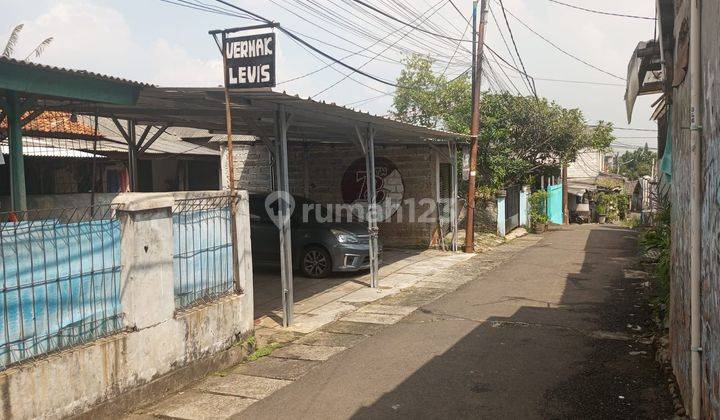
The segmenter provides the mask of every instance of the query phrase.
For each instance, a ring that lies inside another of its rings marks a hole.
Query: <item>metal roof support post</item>
[[[136,124],[134,120],[128,120],[128,158],[129,178],[130,192],[137,192],[138,190],[137,173],[138,175],[137,166],[138,162],[137,161],[136,136]]]
[[[370,285],[373,288],[378,288],[378,271],[379,267],[378,258],[378,238],[376,192],[375,167],[374,146],[374,139],[375,131],[373,125],[368,125],[366,136],[366,174],[367,192],[368,208],[367,215],[369,238],[369,252],[371,280]]]
[[[27,211],[25,176],[22,137],[22,129],[21,118],[23,113],[18,99],[15,92],[9,90],[6,96],[7,100],[5,112],[7,117],[8,125],[8,133],[9,155],[11,186],[11,206],[14,211]]]
[[[288,118],[284,105],[278,105],[275,116],[276,134],[275,148],[276,188],[276,197],[278,205],[278,213],[277,222],[279,230],[280,240],[281,275],[283,314],[283,327],[289,327],[293,322],[294,303],[293,292],[293,273],[291,237],[291,221],[290,206],[292,198],[289,189],[288,164],[287,142]]]
[[[451,251],[455,252],[457,251],[458,225],[458,179],[457,172],[458,168],[457,161],[457,145],[456,141],[448,141],[451,169],[451,186],[450,209],[450,218],[452,237]]]

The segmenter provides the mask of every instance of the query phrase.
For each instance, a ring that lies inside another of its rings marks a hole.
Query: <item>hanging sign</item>
[[[276,37],[274,33],[267,33],[254,35],[226,38],[223,49],[226,60],[226,88],[249,88],[274,87],[276,83],[275,43]]]
[[[470,151],[468,146],[464,145],[462,148],[462,179],[465,181],[469,180],[470,170]]]

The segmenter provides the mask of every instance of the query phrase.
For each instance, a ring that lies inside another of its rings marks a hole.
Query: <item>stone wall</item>
[[[702,120],[703,132],[702,163],[703,195],[701,229],[702,250],[701,273],[702,384],[702,418],[720,418],[720,124],[718,106],[720,102],[720,51],[717,46],[720,42],[720,22],[717,18],[720,13],[720,5],[716,2],[703,2],[701,15],[702,75],[703,91]],[[690,117],[689,113],[690,97],[689,74],[678,88],[673,89],[672,128],[672,185],[671,189],[672,217],[671,282],[670,309],[670,341],[672,362],[685,404],[689,407],[691,401],[690,370],[690,239],[689,235],[690,169]],[[688,8],[690,1],[675,0],[676,8],[682,15],[682,8]],[[675,21],[676,31],[681,22]]]
[[[428,146],[392,146],[378,145],[375,149],[376,158],[386,158],[393,162],[402,176],[404,191],[404,200],[414,199],[414,205],[404,204],[402,208],[404,221],[399,221],[394,216],[390,222],[379,223],[381,239],[386,246],[429,246],[436,223],[420,223],[408,221],[408,216],[413,210],[416,216],[428,212],[429,205],[419,203],[421,199],[434,199],[436,178],[435,163],[436,155]],[[344,172],[356,159],[364,159],[358,148],[351,144],[343,145],[290,143],[288,147],[288,165],[291,193],[305,197],[323,204],[343,204],[341,185]],[[233,152],[235,167],[236,187],[254,192],[268,192],[272,190],[270,156],[265,146],[259,143],[253,144],[241,144],[237,143]],[[227,179],[226,166],[223,162],[223,179]],[[223,157],[228,152],[223,148]]]
[[[177,198],[195,197],[194,193],[132,193],[119,195],[114,202],[119,205],[118,216],[121,226],[121,248],[120,300],[124,330],[113,335],[17,365],[0,372],[0,419],[49,418],[63,418],[83,413],[101,403],[111,404],[120,399],[126,399],[125,408],[147,401],[150,396],[142,387],[153,388],[157,393],[180,389],[184,383],[177,379],[196,380],[215,369],[225,368],[240,359],[231,360],[225,365],[218,365],[213,358],[220,357],[245,335],[251,332],[253,325],[253,284],[247,194],[241,191],[237,211],[241,293],[233,293],[191,309],[176,310],[174,292],[172,207]],[[199,196],[221,196],[225,192],[200,192]],[[177,376],[181,370],[187,374]]]

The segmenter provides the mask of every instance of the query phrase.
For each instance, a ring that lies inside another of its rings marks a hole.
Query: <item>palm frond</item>
[[[40,43],[25,59],[26,62],[32,55],[35,55],[35,57],[39,57],[43,52],[48,45],[53,42],[53,37],[49,37]]]
[[[13,30],[3,50],[2,57],[6,58],[10,58],[14,52],[14,48],[16,45],[19,38],[19,35],[23,28],[25,24],[18,24]]]

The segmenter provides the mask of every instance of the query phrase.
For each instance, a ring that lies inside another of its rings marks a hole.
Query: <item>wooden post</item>
[[[237,205],[235,186],[233,149],[232,132],[232,120],[230,94],[228,86],[229,82],[229,78],[227,70],[227,56],[225,52],[226,44],[226,35],[223,31],[222,35],[221,52],[223,58],[224,90],[226,120],[227,150],[228,186],[230,199],[231,225],[233,257],[232,259],[233,267],[234,288],[237,293],[242,293],[240,274],[240,265],[238,255],[238,229],[236,217]]]

